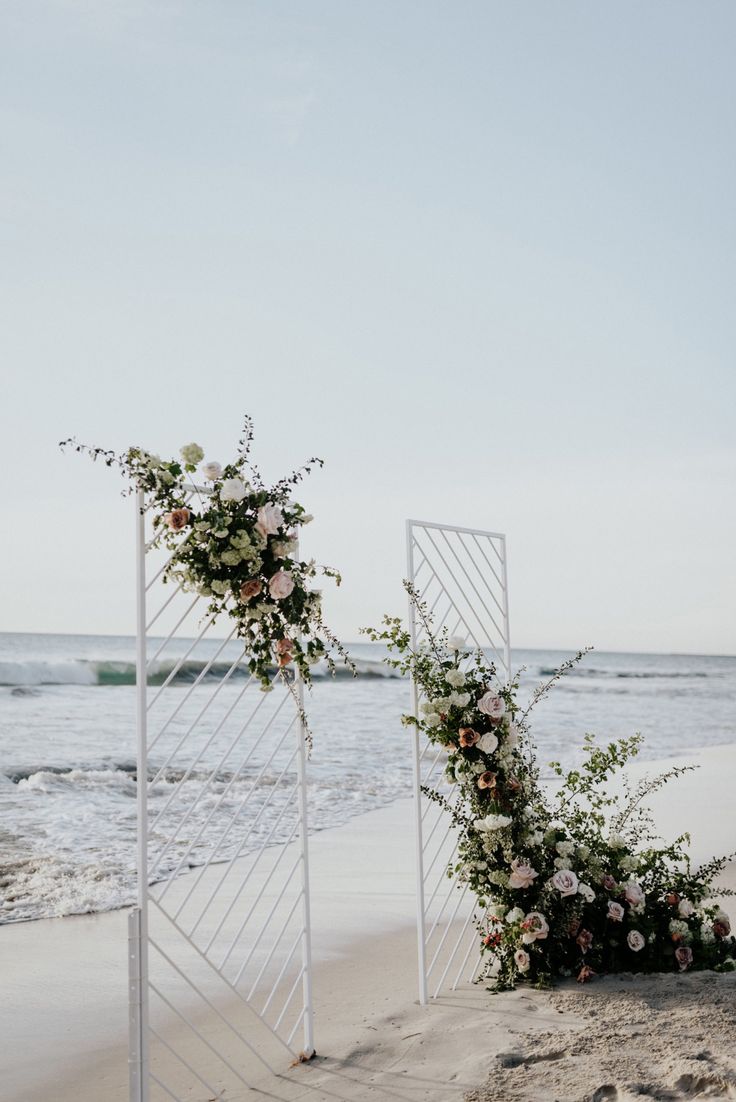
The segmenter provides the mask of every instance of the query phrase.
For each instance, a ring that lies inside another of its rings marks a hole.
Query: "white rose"
[[[608,912],[607,916],[610,921],[620,922],[623,920],[625,913],[624,907],[620,903],[613,901],[609,901],[608,906]]]
[[[201,461],[204,457],[204,451],[197,443],[191,443],[181,447],[180,454],[186,465],[195,465]]]
[[[241,502],[246,495],[246,487],[243,481],[238,478],[231,478],[223,481],[220,490],[220,496],[223,501]]]
[[[627,943],[630,949],[635,952],[641,951],[646,946],[646,941],[643,935],[636,929],[629,931],[627,938]]]
[[[470,693],[466,693],[452,692],[449,698],[451,706],[463,708],[470,702]]]
[[[448,684],[454,688],[460,688],[465,684],[466,676],[461,670],[454,668],[456,669],[451,669],[446,673],[445,678]]]
[[[578,880],[576,874],[570,870],[560,869],[555,873],[551,879],[552,884],[560,893],[562,897],[572,896],[578,892]]]
[[[511,872],[509,878],[509,887],[513,889],[525,889],[532,886],[533,880],[539,875],[528,862],[522,859],[514,859],[511,863]]]
[[[695,908],[692,902],[686,899],[681,899],[678,905],[678,912],[683,919],[691,916],[694,912]]]
[[[595,892],[590,885],[583,883],[578,883],[578,893],[582,896],[586,903],[592,903],[595,899]]]
[[[284,522],[282,510],[272,503],[267,503],[258,510],[256,528],[263,536],[275,535]]]
[[[506,739],[506,746],[510,749],[515,749],[520,740],[521,733],[520,729],[516,723],[511,722],[508,726],[508,733]]]
[[[528,971],[530,966],[531,960],[529,953],[522,949],[517,949],[514,954],[514,959],[517,967],[520,972],[524,973]]]
[[[505,703],[502,698],[491,690],[488,690],[478,701],[477,706],[479,711],[483,714],[488,715],[490,719],[498,720],[502,719],[505,714],[506,708]]]
[[[201,470],[206,480],[215,481],[222,477],[222,468],[221,464],[215,461],[211,461],[202,465]]]
[[[454,634],[447,641],[447,645],[450,650],[457,651],[463,650],[465,647],[465,638]]]
[[[441,722],[441,715],[434,711],[429,711],[425,716],[424,723],[429,727],[434,727],[438,726]]]
[[[498,738],[494,733],[489,731],[483,734],[476,745],[483,753],[490,755],[498,748]]]

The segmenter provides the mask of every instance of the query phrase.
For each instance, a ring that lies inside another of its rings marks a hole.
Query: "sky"
[[[229,460],[246,411],[255,419],[258,465],[274,480],[314,453],[327,461],[301,493],[314,521],[304,549],[343,570],[343,588],[325,594],[328,619],[348,641],[385,612],[403,613],[404,521],[407,516],[507,532],[512,641],[518,646],[736,654],[736,398],[735,341],[736,195],[736,7],[728,0],[629,2],[422,0],[5,0],[0,10],[0,192],[3,511],[0,630],[129,634],[134,631],[133,507],[116,474],[56,447],[67,436],[121,450],[135,443],[166,456],[195,439],[212,459]]]

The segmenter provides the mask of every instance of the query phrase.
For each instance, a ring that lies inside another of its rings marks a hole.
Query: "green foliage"
[[[693,871],[688,856],[686,834],[665,845],[658,838],[646,801],[651,794],[693,767],[676,767],[632,785],[624,775],[622,797],[610,786],[641,749],[640,734],[599,745],[593,734],[584,735],[582,764],[566,771],[558,762],[550,763],[557,783],[552,795],[541,790],[536,755],[527,720],[534,706],[589,650],[579,651],[536,690],[524,711],[517,702],[519,675],[502,684],[483,651],[453,647],[444,630],[435,635],[429,611],[409,582],[404,584],[416,610],[418,644],[397,617],[385,617],[380,629],[364,629],[371,640],[387,645],[389,665],[414,679],[420,698],[418,714],[402,718],[446,751],[445,780],[458,785],[460,797],[449,803],[446,790],[423,788],[424,794],[448,812],[459,835],[457,859],[447,871],[469,884],[485,916],[479,927],[482,950],[488,956],[485,974],[499,990],[513,987],[520,979],[542,988],[562,976],[577,975],[582,982],[599,972],[681,970],[692,968],[732,969],[734,949],[728,918],[711,902],[714,883],[730,858],[716,858]]]

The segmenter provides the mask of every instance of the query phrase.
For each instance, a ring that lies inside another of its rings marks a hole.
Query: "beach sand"
[[[736,1098],[736,976],[701,973],[655,977],[612,976],[582,987],[567,983],[553,992],[519,991],[495,995],[469,983],[422,1008],[417,1002],[411,803],[400,801],[312,838],[315,1022],[317,1055],[311,1062],[268,1075],[254,1059],[239,1066],[254,1090],[229,1090],[226,1099],[306,1100],[310,1102],[473,1099],[500,1102],[597,1102],[639,1099]],[[123,1102],[127,1099],[126,914],[119,912],[6,926],[0,933],[0,965],[5,993],[0,1010],[0,1098],[5,1102]],[[736,746],[681,755],[703,766],[652,800],[664,836],[690,829],[695,860],[736,848],[736,822],[731,795],[736,768]],[[180,1096],[199,1101],[214,1096],[196,1084]],[[736,873],[731,865],[723,882],[736,888]],[[653,772],[657,763],[641,763],[632,772]],[[218,1022],[209,1025],[219,1040]]]

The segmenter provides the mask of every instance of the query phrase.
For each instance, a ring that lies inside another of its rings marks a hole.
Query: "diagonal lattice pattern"
[[[250,1086],[242,1069],[247,1060],[275,1072],[287,1065],[303,1050],[312,1051],[311,963],[309,922],[305,740],[298,706],[303,698],[300,682],[289,688],[277,676],[266,694],[250,675],[242,644],[229,625],[215,623],[204,600],[163,579],[169,555],[154,534],[149,510],[139,496],[137,514],[138,564],[138,906],[130,918],[130,1098],[135,1101],[227,1097]]]
[[[459,842],[448,813],[423,795],[423,786],[439,790],[452,807],[458,798],[457,785],[445,777],[446,752],[415,731],[414,738],[414,776],[416,821],[418,954],[420,1002],[425,1002],[476,977],[479,960],[476,922],[481,916],[476,913],[472,895],[451,868]],[[510,677],[510,655],[506,545],[504,534],[411,520],[407,522],[408,576],[431,613],[435,631],[462,636],[470,648],[481,648],[494,666],[496,676],[502,684]],[[425,630],[410,603],[410,627],[415,647],[426,640]],[[422,701],[416,685],[412,685],[412,705],[416,715]]]

